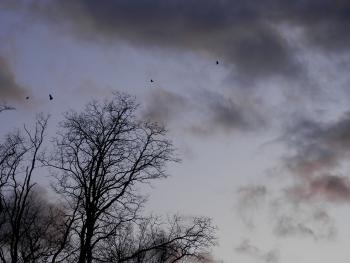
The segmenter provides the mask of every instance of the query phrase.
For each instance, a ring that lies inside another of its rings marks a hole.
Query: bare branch
[[[194,218],[191,220],[178,216],[174,216],[165,224],[158,219],[153,217],[140,220],[137,224],[130,223],[119,231],[118,234],[106,241],[106,245],[110,248],[105,255],[100,257],[106,262],[144,263],[175,262],[186,259],[191,259],[202,260],[209,251],[211,247],[216,244],[215,229],[209,218],[201,217]]]
[[[16,108],[10,106],[4,105],[0,105],[0,113],[7,110],[15,110]]]

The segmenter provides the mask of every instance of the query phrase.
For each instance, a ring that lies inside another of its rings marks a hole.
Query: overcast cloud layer
[[[348,32],[350,21],[350,5],[349,1],[317,0],[285,1],[270,0],[264,1],[249,1],[207,0],[203,1],[189,0],[171,0],[165,2],[161,0],[144,0],[135,2],[126,0],[102,1],[87,0],[75,1],[64,1],[36,2],[19,4],[11,1],[9,3],[34,12],[34,16],[41,15],[57,25],[70,28],[76,34],[89,39],[98,37],[106,39],[117,37],[129,41],[135,45],[169,48],[198,51],[231,65],[242,80],[262,78],[278,75],[296,77],[302,72],[302,66],[295,58],[293,48],[282,33],[282,26],[298,29],[305,44],[333,53],[341,53],[349,51],[350,38]]]
[[[167,123],[176,119],[181,111],[190,108],[197,112],[207,112],[209,116],[200,121],[209,123],[208,127],[195,125],[186,129],[205,134],[213,132],[211,126],[225,131],[254,129],[263,127],[271,116],[265,116],[266,103],[260,103],[258,111],[254,107],[256,100],[249,98],[252,94],[251,87],[260,86],[264,90],[259,96],[267,96],[263,93],[269,89],[269,80],[279,80],[273,84],[279,86],[279,92],[289,100],[294,100],[295,106],[306,97],[317,97],[322,95],[324,87],[317,85],[319,76],[310,76],[309,67],[301,55],[300,48],[313,49],[327,55],[331,59],[350,53],[350,38],[347,33],[350,17],[349,13],[350,5],[347,1],[315,0],[293,1],[281,2],[276,0],[260,1],[249,1],[207,0],[203,1],[189,0],[171,0],[166,2],[159,0],[144,0],[135,2],[126,0],[100,1],[84,0],[72,1],[3,1],[2,6],[28,16],[33,21],[45,22],[63,32],[90,42],[101,41],[111,43],[115,41],[124,41],[135,47],[169,49],[177,51],[190,51],[209,58],[213,64],[217,61],[231,72],[232,78],[229,85],[233,91],[233,99],[215,90],[199,92],[193,92],[187,96],[163,89],[159,89],[153,92],[153,97],[147,101],[148,117]],[[159,109],[153,106],[156,99],[159,103]],[[245,105],[248,97],[251,105]],[[313,98],[303,103],[312,103]]]
[[[348,105],[350,81],[348,74],[350,67],[350,1],[340,0],[251,1],[231,0],[115,0],[107,1],[85,0],[20,1],[5,0],[0,3],[2,11],[21,18],[18,23],[30,37],[32,25],[40,25],[51,33],[47,33],[48,38],[55,34],[74,40],[72,49],[84,57],[110,46],[124,45],[141,53],[156,54],[160,50],[166,54],[172,54],[178,65],[199,64],[205,60],[210,66],[193,77],[195,84],[186,89],[185,80],[177,79],[172,83],[159,83],[157,79],[143,81],[141,103],[141,116],[167,125],[171,131],[175,130],[189,142],[188,149],[192,148],[192,138],[197,137],[205,155],[218,149],[210,148],[216,141],[243,140],[238,149],[232,150],[232,156],[221,156],[233,162],[240,169],[234,170],[229,162],[222,164],[220,157],[207,155],[203,165],[212,162],[218,165],[211,183],[218,182],[220,174],[226,172],[250,181],[245,171],[252,167],[261,167],[265,156],[256,163],[247,158],[244,162],[237,161],[253,143],[253,137],[260,139],[266,135],[274,144],[283,147],[272,166],[278,167],[279,178],[269,184],[276,184],[277,191],[273,192],[271,185],[259,182],[241,187],[238,192],[236,213],[250,233],[259,231],[261,210],[266,212],[269,234],[280,240],[291,238],[329,241],[336,237],[337,225],[328,206],[348,205],[350,201],[350,182],[348,160],[350,153],[350,109]],[[0,52],[0,102],[15,106],[19,103],[42,104],[43,101],[25,100],[31,87],[19,82],[16,69],[9,61],[10,51],[5,58]],[[241,244],[230,244],[230,250],[258,262],[276,263],[285,260],[282,248],[263,247],[252,239],[243,237]],[[59,91],[51,89],[51,81],[57,81],[84,78],[89,74],[70,65],[70,60],[58,54],[55,59],[64,61],[67,71],[63,71],[53,80],[49,79],[41,86],[41,71],[37,74],[38,92],[45,94]],[[69,97],[61,91],[61,99],[56,95],[50,105],[61,105]],[[91,87],[93,96],[99,97],[104,86],[95,80],[96,86]],[[87,96],[84,87],[76,93],[82,102]],[[118,64],[115,74],[133,70],[130,64],[126,71],[119,70],[124,66]],[[101,68],[101,79],[111,77]],[[181,61],[188,54],[195,62]],[[154,59],[162,68],[163,59],[158,57]],[[34,41],[28,51],[42,44]],[[218,152],[229,154],[226,149],[232,141]],[[209,73],[216,77],[217,82],[210,82]],[[262,155],[273,156],[268,147]],[[197,167],[194,172],[201,174],[205,168]],[[50,50],[46,52],[54,55],[57,50]],[[72,75],[66,74],[69,70],[73,71]],[[266,171],[259,171],[258,177]],[[34,29],[33,38],[37,37]],[[184,57],[176,58],[180,54]]]

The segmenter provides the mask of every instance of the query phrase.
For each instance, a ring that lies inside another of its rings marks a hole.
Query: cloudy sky
[[[350,2],[345,0],[244,1],[238,0],[114,0],[104,1],[82,0],[22,0],[1,0],[0,5],[0,103],[16,107],[15,111],[2,112],[0,130],[1,135],[24,123],[31,123],[37,112],[51,113],[50,136],[54,134],[56,122],[62,118],[62,112],[71,109],[80,109],[89,100],[106,98],[114,91],[124,91],[136,96],[141,105],[139,116],[166,124],[182,159],[182,163],[169,166],[170,178],[155,184],[146,190],[150,195],[147,211],[161,214],[174,213],[211,216],[218,227],[219,245],[213,252],[215,258],[224,262],[309,263],[348,262],[350,233],[348,222],[350,218],[350,166],[347,161],[350,156],[350,50]],[[45,186],[48,178],[44,175],[37,180]],[[49,94],[53,94],[54,100],[49,101]]]

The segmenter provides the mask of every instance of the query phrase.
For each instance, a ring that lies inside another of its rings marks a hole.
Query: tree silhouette
[[[182,235],[182,230],[178,224],[178,235],[170,242],[171,235],[167,237],[167,241],[157,244],[148,242],[149,247],[140,247],[136,250],[124,251],[126,258],[114,258],[115,254],[107,253],[111,248],[106,245],[119,238],[125,229],[140,222],[140,211],[145,200],[139,193],[137,187],[141,184],[149,183],[154,180],[166,177],[165,166],[168,162],[177,161],[171,141],[166,138],[166,131],[163,127],[151,122],[141,121],[136,118],[137,105],[133,97],[117,92],[112,99],[101,103],[94,101],[88,104],[83,112],[68,112],[60,126],[60,130],[55,142],[55,152],[45,163],[56,170],[56,191],[64,197],[72,212],[70,229],[69,234],[75,246],[71,255],[75,255],[74,261],[81,263],[106,260],[108,254],[107,262],[130,262],[143,254],[142,250],[147,249],[147,255],[156,250],[166,249],[170,251],[170,243],[175,246],[181,241],[188,240],[189,235]],[[213,240],[211,224],[206,224],[198,219],[193,225],[193,230],[198,228],[197,237],[201,233],[208,236],[200,238],[199,244],[193,239],[191,246],[207,247]],[[175,249],[184,249],[185,245]]]
[[[107,101],[101,104],[95,101],[88,104],[83,113],[70,112],[65,115],[65,120],[60,124],[61,129],[55,145],[56,151],[48,163],[52,167],[59,169],[57,185],[56,190],[66,197],[71,207],[77,207],[78,216],[74,223],[73,227],[79,241],[79,254],[77,258],[77,262],[93,262],[93,255],[96,245],[114,233],[121,223],[135,219],[134,218],[144,199],[138,195],[135,186],[141,183],[147,183],[155,179],[166,177],[164,167],[167,161],[177,161],[173,156],[173,150],[171,142],[165,138],[166,130],[156,124],[138,121],[134,115],[137,105],[132,97],[117,93],[112,101]]]
[[[36,262],[36,259],[49,256],[51,240],[49,233],[55,232],[51,237],[58,235],[52,228],[53,220],[58,216],[53,216],[54,210],[47,207],[43,207],[44,202],[40,202],[34,191],[35,184],[32,179],[37,167],[38,157],[41,150],[44,138],[44,134],[47,124],[47,118],[42,116],[38,116],[33,132],[24,127],[23,132],[17,131],[12,133],[7,136],[4,143],[0,145],[0,172],[1,186],[0,191],[1,195],[0,226],[0,258],[2,262]]]
[[[215,244],[215,227],[213,227],[209,218],[202,217],[190,218],[185,218],[177,215],[168,219],[166,223],[154,217],[144,218],[135,222],[130,222],[126,225],[118,230],[118,232],[107,240],[105,246],[110,249],[100,250],[108,252],[103,258],[105,262],[148,263],[154,263],[165,262],[169,263],[178,262],[187,260],[196,261],[204,260],[209,248]]]
[[[62,231],[64,211],[59,206],[48,203],[43,193],[38,191],[37,187],[33,186],[26,197],[26,201],[22,203],[19,202],[19,196],[22,190],[17,190],[5,198],[6,207],[0,217],[3,223],[0,229],[0,238],[1,252],[0,254],[1,262],[48,262],[48,259],[52,257],[62,239]]]
[[[116,93],[111,99],[103,102],[94,101],[88,104],[82,112],[71,111],[66,113],[63,120],[47,154],[43,149],[44,139],[48,118],[39,115],[32,131],[26,128],[10,133],[0,145],[0,263],[34,262],[68,263],[72,262],[89,263],[95,262],[156,263],[186,262],[205,259],[204,255],[215,243],[215,228],[208,217],[189,218],[174,216],[165,221],[156,216],[142,216],[142,208],[146,200],[139,190],[139,186],[168,176],[165,169],[168,162],[178,162],[172,143],[167,137],[167,133],[164,127],[137,118],[137,104],[134,98],[126,94]],[[39,164],[43,172],[49,172],[54,178],[53,187],[60,200],[57,204],[50,203],[37,188],[34,178]]]

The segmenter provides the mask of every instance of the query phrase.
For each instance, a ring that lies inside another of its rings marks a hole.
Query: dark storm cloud
[[[285,1],[270,0],[262,2],[258,1],[199,0],[144,0],[136,2],[126,0],[104,1],[83,0],[81,1],[56,1],[56,9],[68,20],[72,21],[84,33],[100,33],[106,36],[118,36],[129,40],[134,43],[138,43],[164,47],[184,48],[207,52],[213,56],[232,64],[236,66],[238,71],[246,77],[255,77],[268,76],[272,74],[295,75],[298,66],[293,57],[292,51],[285,40],[276,28],[276,25],[287,24],[298,26],[305,32],[304,36],[311,44],[332,50],[347,49],[350,42],[350,38],[347,33],[350,19],[350,4],[346,1],[323,0]]]
[[[117,0],[115,1],[56,1],[51,5],[36,5],[36,10],[43,11],[53,17],[55,21],[71,22],[76,32],[88,38],[99,36],[110,38],[117,37],[127,40],[136,45],[140,45],[186,49],[208,53],[215,59],[226,62],[235,66],[240,75],[251,78],[275,74],[289,74],[296,71],[295,61],[289,56],[286,42],[263,16],[262,4],[253,5],[247,4],[242,1],[218,1],[172,0],[168,1],[154,0],[135,1]]]
[[[28,9],[45,16],[55,23],[63,26],[72,25],[74,32],[84,37],[94,39],[99,37],[110,39],[115,37],[127,40],[136,45],[183,49],[203,52],[232,66],[241,78],[246,80],[279,75],[296,77],[300,73],[301,67],[295,58],[293,49],[281,32],[281,26],[296,27],[302,32],[302,36],[306,43],[324,50],[330,50],[337,52],[349,50],[350,38],[348,31],[350,23],[350,2],[338,0],[309,0],[285,1],[269,0],[265,1],[191,0],[149,0],[133,1],[125,0],[103,1],[86,0],[74,1],[63,0],[43,3],[33,2],[22,4]]]
[[[295,153],[285,158],[285,164],[297,179],[296,185],[289,189],[290,194],[300,199],[311,199],[314,197],[319,197],[324,198],[329,201],[350,201],[350,183],[348,177],[333,174],[334,169],[338,168],[344,160],[349,157],[350,151],[350,114],[349,112],[336,121],[331,123],[324,123],[306,120],[297,120],[292,126],[288,128],[284,138],[290,148],[294,150]]]
[[[10,67],[7,61],[4,57],[0,56],[0,102],[5,101],[16,102],[23,101],[25,97],[28,93],[27,92],[22,86],[17,83],[15,76]]]
[[[270,263],[278,263],[280,260],[280,255],[279,250],[276,249],[265,252],[262,251],[257,247],[251,244],[250,240],[246,239],[245,238],[235,249],[236,253],[244,254],[248,255],[263,262]]]

